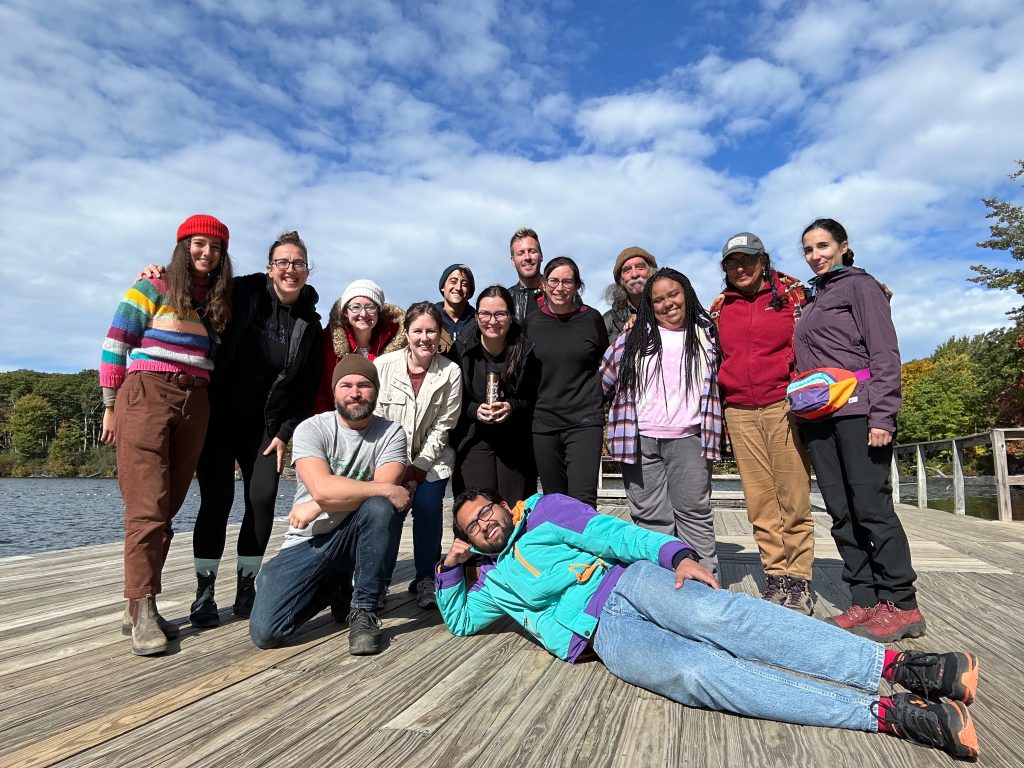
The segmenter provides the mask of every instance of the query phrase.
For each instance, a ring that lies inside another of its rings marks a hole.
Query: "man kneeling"
[[[256,581],[256,596],[250,618],[250,638],[260,648],[278,647],[304,623],[330,604],[336,620],[348,622],[350,654],[359,655],[375,654],[382,650],[382,634],[376,612],[386,588],[388,552],[397,547],[403,518],[395,512],[407,509],[410,495],[400,483],[405,471],[406,439],[401,426],[373,414],[379,383],[376,367],[360,354],[348,354],[337,364],[332,376],[336,411],[319,414],[299,424],[293,436],[293,460],[297,476],[295,503],[289,515],[290,526],[280,553],[261,570]]]
[[[889,733],[970,760],[978,755],[977,739],[967,705],[974,700],[978,670],[977,658],[967,653],[928,654],[916,651],[888,651],[884,646],[774,604],[722,589],[695,560],[697,554],[681,541],[602,514],[571,497],[536,494],[512,510],[491,490],[468,489],[454,501],[454,530],[456,538],[437,570],[437,601],[446,625],[456,635],[471,635],[505,614],[512,617],[553,654],[573,664],[592,649],[615,676],[681,703],[771,720]],[[483,555],[476,582],[468,586],[463,565],[474,554]],[[883,677],[912,691],[885,697],[876,695]]]

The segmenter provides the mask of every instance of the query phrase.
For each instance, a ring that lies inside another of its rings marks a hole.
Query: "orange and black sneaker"
[[[877,702],[878,714],[884,729],[899,737],[920,745],[942,750],[954,758],[973,761],[978,757],[979,749],[973,721],[966,705],[959,701],[945,701],[933,702],[911,693],[900,693],[893,696],[890,704]]]
[[[943,697],[969,704],[973,703],[977,689],[979,665],[976,657],[969,653],[952,652],[939,654],[908,650],[902,652],[885,668],[884,677],[926,698],[937,699]]]

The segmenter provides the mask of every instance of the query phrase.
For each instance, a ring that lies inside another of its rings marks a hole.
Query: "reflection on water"
[[[0,557],[104,543],[123,541],[123,507],[116,479],[26,479],[0,478]],[[187,499],[172,524],[176,533],[191,532],[199,506],[198,484],[193,480]],[[279,487],[276,515],[286,516],[294,496],[295,484],[294,479],[282,479]],[[241,482],[236,482],[234,502],[229,522],[240,523],[244,511]],[[229,549],[235,545],[230,539],[227,545]]]
[[[967,515],[989,520],[998,520],[998,505],[995,484],[970,485],[965,485],[965,503]],[[953,513],[953,482],[951,478],[927,478],[927,507]],[[1024,521],[1024,488],[1014,486],[1010,489],[1012,520]],[[903,504],[917,505],[917,489],[916,480],[900,483],[900,499]]]

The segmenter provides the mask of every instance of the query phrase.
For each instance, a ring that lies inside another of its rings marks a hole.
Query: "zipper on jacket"
[[[513,551],[517,559],[536,577],[540,577],[540,572],[527,561],[521,554],[516,543],[513,547]]]

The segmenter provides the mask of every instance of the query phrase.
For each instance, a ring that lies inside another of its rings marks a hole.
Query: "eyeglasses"
[[[376,315],[380,309],[374,304],[367,304],[359,305],[351,304],[346,308],[351,314],[356,315],[362,314],[371,315]]]
[[[575,279],[566,279],[548,278],[544,281],[549,289],[556,289],[560,286],[563,288],[570,289],[575,288],[576,284]]]
[[[489,503],[480,509],[476,516],[470,522],[465,528],[466,536],[474,536],[479,531],[481,523],[491,519],[496,503]]]
[[[483,323],[488,323],[492,321],[502,323],[508,320],[510,316],[510,313],[506,311],[488,312],[479,312],[478,310],[477,315],[478,320]]]
[[[749,254],[731,255],[722,262],[723,268],[727,271],[733,271],[741,266],[746,267],[751,267],[758,263],[762,254]]]
[[[297,272],[303,272],[307,270],[308,266],[307,261],[299,260],[275,259],[270,263],[278,270],[284,272],[290,268]]]

